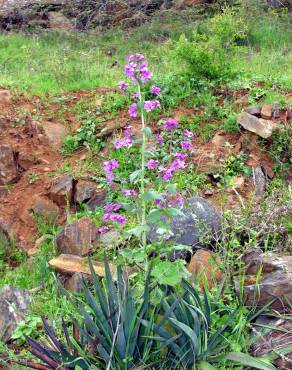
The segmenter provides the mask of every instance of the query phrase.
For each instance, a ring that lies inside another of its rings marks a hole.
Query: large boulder
[[[0,290],[0,341],[6,343],[10,340],[13,333],[17,326],[24,318],[29,312],[29,306],[31,301],[31,297],[30,293],[26,290],[18,289],[7,285]]]
[[[221,223],[222,222],[221,217],[216,208],[203,198],[199,197],[193,197],[188,200],[182,210],[184,216],[176,216],[169,220],[165,219],[163,221],[170,223],[170,227],[172,235],[167,239],[177,245],[182,245],[191,246],[195,248],[202,246],[202,240],[207,238],[209,242],[217,239],[220,237]],[[151,242],[155,242],[161,240],[157,232],[157,228],[154,224],[148,234],[148,238]]]
[[[30,210],[35,214],[43,217],[48,220],[54,221],[58,217],[59,209],[57,205],[55,203],[48,199],[40,196],[35,196],[32,200],[30,207]]]
[[[56,239],[56,245],[58,254],[71,254],[81,256],[87,255],[97,249],[99,245],[99,236],[98,229],[94,223],[87,217],[84,217],[71,224],[66,225],[63,231],[59,233]]]
[[[288,311],[292,311],[291,306],[289,308],[289,302],[292,302],[292,255],[278,255],[274,253],[263,253],[259,250],[252,250],[246,252],[242,259],[246,263],[244,290],[244,294],[247,305],[261,307],[271,303],[271,308],[284,312]]]
[[[0,185],[3,185],[8,184],[13,182],[17,179],[18,175],[18,173],[16,163],[15,156],[11,147],[7,145],[0,145]]]
[[[95,182],[84,180],[78,180],[77,185],[76,183],[74,198],[75,203],[83,203],[89,201],[95,194],[97,190],[97,186]]]
[[[55,179],[50,190],[50,198],[56,203],[60,206],[65,206],[68,201],[70,205],[71,204],[73,200],[73,178],[69,175],[63,175]]]

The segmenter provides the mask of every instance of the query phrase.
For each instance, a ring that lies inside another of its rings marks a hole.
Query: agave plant
[[[259,369],[268,370],[275,370],[274,366],[258,358],[254,358],[246,354],[238,352],[230,353],[226,354],[228,343],[227,339],[233,329],[232,324],[237,311],[234,311],[220,328],[216,331],[212,331],[212,326],[211,313],[213,309],[205,292],[203,296],[198,294],[197,290],[188,282],[184,280],[182,283],[183,294],[179,296],[175,291],[171,291],[168,295],[168,297],[164,296],[161,302],[160,315],[159,321],[152,323],[143,320],[143,324],[147,327],[153,326],[153,330],[156,336],[151,338],[160,344],[157,347],[157,353],[165,353],[164,369],[194,369],[209,370],[219,368],[212,365],[214,363],[221,364],[227,361]]]
[[[26,341],[29,346],[29,351],[43,363],[21,362],[20,364],[30,368],[46,370],[64,369],[67,370],[79,368],[83,370],[90,369],[89,363],[83,358],[82,354],[86,353],[90,354],[95,352],[96,346],[98,342],[97,338],[92,339],[86,338],[82,335],[80,335],[80,328],[78,328],[78,324],[74,321],[73,328],[73,334],[71,339],[68,330],[63,320],[62,324],[64,335],[66,339],[66,343],[65,344],[58,340],[56,333],[45,318],[42,318],[45,332],[50,342],[50,345],[40,344],[28,337],[26,337]]]
[[[64,335],[66,339],[66,345],[60,342],[46,320],[43,320],[45,332],[52,343],[52,347],[39,344],[31,338],[25,338],[30,347],[30,352],[36,357],[41,360],[43,364],[26,363],[26,366],[37,369],[55,369],[59,368],[70,369],[119,369],[128,370],[144,364],[148,359],[152,351],[153,341],[149,338],[151,331],[143,325],[141,320],[152,322],[149,295],[149,275],[146,280],[144,293],[140,301],[135,300],[127,278],[126,278],[120,266],[117,270],[117,280],[114,279],[109,267],[108,262],[105,258],[105,273],[104,286],[96,275],[90,260],[90,266],[93,282],[93,288],[84,284],[84,290],[85,306],[79,305],[78,309],[83,317],[82,325],[75,324],[75,329],[71,340],[67,329],[63,322]]]

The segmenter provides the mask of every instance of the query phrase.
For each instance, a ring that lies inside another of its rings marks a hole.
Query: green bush
[[[193,35],[193,39],[189,40],[183,35],[178,42],[175,51],[176,55],[185,63],[186,69],[186,73],[195,81],[199,79],[203,79],[211,81],[228,80],[235,76],[236,70],[232,63],[232,57],[236,51],[245,40],[246,36],[246,27],[241,19],[236,17],[228,8],[221,14],[216,15],[208,21],[197,28]]]

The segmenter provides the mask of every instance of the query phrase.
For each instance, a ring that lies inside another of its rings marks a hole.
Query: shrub
[[[243,22],[240,18],[236,18],[232,12],[228,9],[222,14],[216,15],[202,26],[197,28],[193,35],[193,39],[189,40],[184,36],[181,37],[177,44],[175,52],[178,57],[185,63],[186,69],[186,73],[195,81],[199,79],[205,79],[210,81],[227,80],[231,79],[237,73],[232,63],[232,57],[239,44],[245,39],[246,33],[246,28]]]

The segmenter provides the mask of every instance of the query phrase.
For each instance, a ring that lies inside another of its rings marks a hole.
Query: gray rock
[[[43,217],[48,220],[54,221],[58,217],[59,209],[57,205],[50,200],[40,196],[35,196],[37,197],[34,197],[30,206],[30,210],[34,213]]]
[[[99,189],[96,193],[86,204],[88,210],[93,211],[98,207],[102,207],[105,205],[106,199],[107,194],[105,190]]]
[[[49,121],[43,123],[43,129],[48,140],[50,144],[54,147],[58,149],[61,148],[64,139],[67,134],[67,130],[65,126],[63,124]]]
[[[252,115],[260,118],[261,116],[261,107],[259,106],[254,106],[252,107],[248,107],[246,111],[248,111],[246,112]]]
[[[64,287],[68,290],[69,290],[75,293],[79,293],[82,291],[83,285],[83,281],[88,282],[91,280],[89,276],[87,274],[83,274],[79,272],[75,272],[72,276],[68,276],[64,283]]]
[[[3,185],[11,183],[17,180],[18,175],[15,158],[13,151],[10,146],[6,145],[0,145],[0,185]]]
[[[250,253],[243,256],[243,260],[246,264],[245,279],[244,294],[247,305],[262,307],[274,301],[270,307],[282,312],[292,311],[291,307],[289,307],[289,302],[292,302],[292,255],[282,256],[272,253],[259,253],[257,250],[254,254]]]
[[[278,125],[274,122],[269,120],[265,120],[260,118],[258,118],[246,112],[243,112],[238,116],[237,121],[239,125],[240,125],[247,130],[251,132],[255,133],[263,138],[268,138],[272,136],[273,131],[277,129]]]
[[[114,249],[121,245],[124,241],[123,237],[122,237],[121,233],[115,230],[111,230],[101,235],[100,236],[100,245],[106,250]]]
[[[73,196],[73,179],[71,176],[67,175],[63,175],[63,176],[57,178],[54,182],[50,190],[50,196],[52,200],[60,206],[65,206],[68,200],[70,204],[71,204]]]
[[[7,285],[0,290],[0,340],[5,343],[6,343],[10,340],[13,333],[20,321],[22,321],[29,312],[29,306],[31,301],[31,297],[30,293],[26,290],[18,289]]]
[[[89,201],[95,194],[97,187],[96,183],[90,181],[82,180],[78,180],[78,181],[75,188],[75,192],[74,199],[75,203],[81,203]]]
[[[188,200],[182,211],[185,215],[181,217],[178,216],[169,221],[164,219],[165,221],[170,223],[170,228],[173,234],[173,235],[168,238],[168,241],[172,241],[176,244],[180,244],[194,247],[198,247],[202,244],[202,239],[214,240],[220,237],[221,223],[222,222],[221,217],[216,208],[203,198],[199,197],[193,197]],[[148,235],[149,242],[154,242],[159,240],[159,236],[157,234],[157,226],[151,226],[151,230]]]
[[[71,224],[66,225],[63,231],[59,233],[56,239],[57,249],[58,254],[71,254],[79,256],[84,256],[97,249],[99,245],[99,238],[98,229],[96,226],[89,218],[84,217]]]
[[[255,193],[256,196],[259,197],[264,193],[266,185],[266,177],[263,171],[261,166],[258,166],[253,169],[254,173],[254,177]]]

